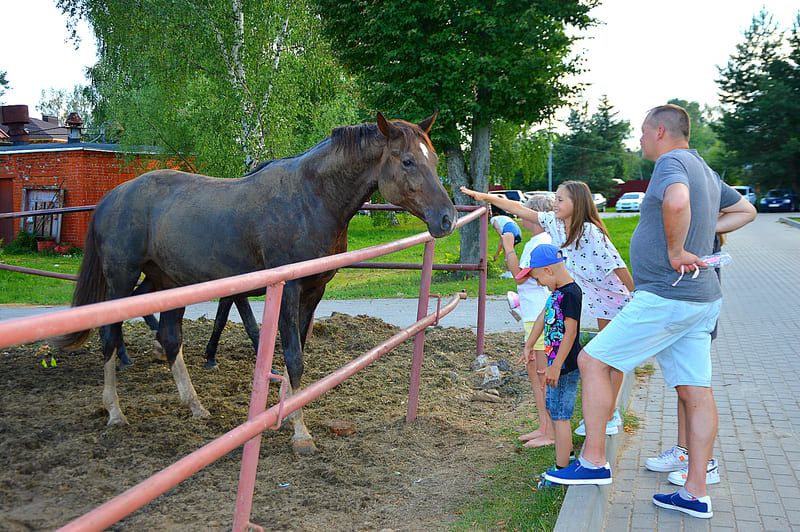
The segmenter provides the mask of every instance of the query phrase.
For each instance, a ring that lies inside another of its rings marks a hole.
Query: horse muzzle
[[[446,236],[452,233],[455,225],[456,213],[455,209],[451,204],[450,208],[437,210],[433,212],[426,213],[425,219],[428,230],[432,236],[438,238]]]

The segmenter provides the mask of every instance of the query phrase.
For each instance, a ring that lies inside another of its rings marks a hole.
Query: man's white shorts
[[[636,291],[633,298],[608,325],[583,348],[589,355],[623,372],[629,372],[650,357],[655,355],[661,367],[665,381],[671,387],[682,385],[710,387],[712,374],[710,354],[711,334],[719,315],[722,299],[711,302],[693,302],[667,299],[645,291]]]

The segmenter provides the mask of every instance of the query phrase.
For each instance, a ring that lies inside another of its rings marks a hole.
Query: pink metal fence
[[[242,531],[249,527],[260,528],[249,522],[262,432],[278,424],[285,416],[307,404],[367,366],[401,343],[415,336],[415,343],[410,382],[407,421],[416,419],[425,329],[453,310],[465,294],[457,295],[434,313],[427,314],[435,241],[427,232],[396,241],[359,250],[204,283],[60,311],[41,316],[0,321],[0,348],[112,323],[222,297],[267,287],[248,421],[239,426],[62,528],[69,531],[102,530],[135,511],[203,468],[243,444],[244,448],[233,525],[233,530]],[[270,373],[277,330],[277,320],[285,281],[316,274],[405,249],[425,243],[417,322],[326,377],[304,388],[287,399],[282,395],[277,405],[265,410],[270,378],[286,379]],[[483,352],[483,331],[485,315],[486,266],[488,214],[486,207],[460,209],[473,211],[456,221],[456,229],[480,218],[480,245],[482,257],[479,269],[478,353]]]

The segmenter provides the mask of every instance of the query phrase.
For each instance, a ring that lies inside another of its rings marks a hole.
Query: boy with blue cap
[[[573,414],[579,377],[577,358],[582,348],[579,339],[580,322],[582,302],[582,291],[566,270],[562,250],[550,244],[540,244],[531,251],[529,267],[522,269],[516,277],[519,281],[531,276],[541,285],[547,287],[551,293],[529,336],[524,349],[525,357],[530,353],[538,336],[544,331],[544,340],[548,366],[545,374],[546,390],[546,406],[555,427],[556,470],[569,466],[572,449],[572,434],[570,422]],[[541,485],[549,485],[545,480]]]

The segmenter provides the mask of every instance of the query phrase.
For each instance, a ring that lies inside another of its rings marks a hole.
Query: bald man
[[[641,209],[641,219],[631,240],[630,253],[636,291],[632,300],[580,353],[579,364],[583,386],[583,410],[586,427],[586,439],[582,456],[573,466],[544,475],[551,482],[563,484],[610,484],[613,476],[605,455],[605,423],[614,399],[610,381],[611,369],[629,372],[650,357],[656,355],[666,383],[675,388],[686,413],[688,454],[691,458],[685,486],[674,493],[653,495],[653,504],[700,518],[712,518],[711,500],[706,491],[706,468],[712,452],[717,429],[717,412],[711,388],[710,340],[721,307],[721,292],[718,277],[699,258],[711,254],[715,234],[730,232],[752,221],[756,214],[751,204],[723,181],[689,145],[690,119],[685,110],[677,105],[663,105],[650,110],[642,125],[641,146],[643,158],[656,163]]]

